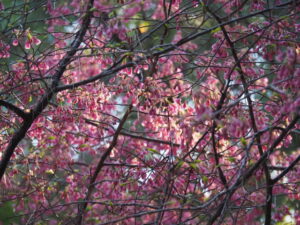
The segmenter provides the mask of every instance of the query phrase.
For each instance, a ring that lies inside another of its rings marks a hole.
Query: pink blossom
[[[30,49],[31,47],[31,41],[29,40],[28,39],[25,43],[25,49]]]
[[[19,43],[17,39],[14,39],[12,43],[13,46],[17,46]]]

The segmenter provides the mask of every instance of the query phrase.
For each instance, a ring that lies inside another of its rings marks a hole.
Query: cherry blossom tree
[[[300,0],[203,0],[199,1],[183,0],[40,0],[0,0],[0,7],[0,168],[0,220],[5,224],[231,224],[280,224],[288,219],[294,224],[300,224],[300,187],[299,182],[300,134]]]

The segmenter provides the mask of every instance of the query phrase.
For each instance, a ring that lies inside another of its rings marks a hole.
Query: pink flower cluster
[[[36,46],[40,44],[41,42],[39,39],[34,36],[33,37],[29,31],[27,33],[27,39],[25,43],[25,49],[29,49],[32,48],[33,45],[37,45]]]
[[[9,49],[10,51],[10,46],[4,42],[0,40],[0,58],[9,58],[10,56]]]

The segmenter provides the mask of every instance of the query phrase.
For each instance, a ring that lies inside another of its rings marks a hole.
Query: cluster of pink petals
[[[29,49],[31,48],[33,44],[37,46],[38,45],[42,42],[37,38],[33,36],[31,37],[32,36],[28,36],[28,38],[25,43],[25,49]]]
[[[10,46],[8,45],[4,42],[0,40],[0,58],[8,58],[10,57],[10,53],[9,52]]]

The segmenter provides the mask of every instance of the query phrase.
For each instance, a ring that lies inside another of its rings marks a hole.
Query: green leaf
[[[51,169],[49,169],[44,172],[49,175],[53,175],[54,173],[55,172]]]
[[[78,147],[81,148],[89,147],[90,146],[86,144],[82,144]]]
[[[165,205],[169,205],[176,204],[176,201],[172,201],[174,200],[170,201],[169,201],[165,203]]]
[[[108,204],[111,206],[113,206],[113,202],[112,201],[108,201]]]
[[[147,148],[147,151],[157,154],[160,154],[158,151],[152,148]]]
[[[198,168],[196,164],[197,163],[189,163],[189,165],[192,169],[197,170]]]
[[[290,16],[288,15],[283,15],[285,16],[281,16],[280,19],[283,20],[290,18]]]
[[[219,164],[215,166],[217,167],[215,168],[218,168],[225,165],[223,164]]]
[[[243,136],[240,140],[243,146],[247,146],[247,142],[245,138]]]
[[[154,49],[157,51],[163,51],[165,49],[161,47],[158,47]]]
[[[204,176],[202,176],[202,180],[205,184],[208,180],[208,177]]]
[[[237,68],[233,69],[240,73],[241,72],[243,71],[238,67],[235,67]]]
[[[180,169],[184,163],[184,162],[185,161],[181,160],[177,163],[176,168],[176,169]]]
[[[121,183],[120,186],[122,187],[127,185],[129,183],[124,182],[126,183]]]
[[[203,161],[198,159],[196,161],[195,159],[193,163],[199,163]]]
[[[123,55],[128,56],[133,56],[134,55],[133,52],[127,52]]]
[[[228,160],[233,163],[235,162],[235,158],[233,157],[228,157]]]
[[[218,27],[214,29],[211,31],[211,35],[212,34],[216,33],[221,30],[221,27]]]
[[[116,17],[115,16],[115,12],[113,11],[109,13],[108,16],[110,18]]]

